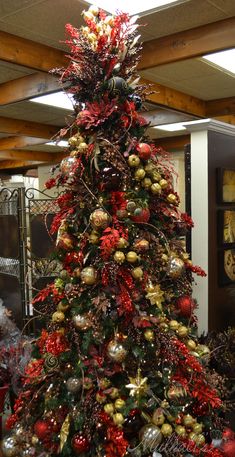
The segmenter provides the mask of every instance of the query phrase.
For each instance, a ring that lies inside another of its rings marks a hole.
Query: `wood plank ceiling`
[[[12,173],[17,170],[36,166],[40,163],[52,163],[61,159],[61,148],[45,145],[65,123],[70,112],[64,109],[31,103],[30,98],[59,91],[57,80],[47,73],[51,68],[63,66],[66,62],[64,40],[64,25],[69,22],[78,27],[82,24],[81,12],[88,5],[83,1],[71,0],[9,0],[0,3],[0,173],[7,172]],[[235,47],[235,0],[185,0],[140,18],[142,38],[144,42],[142,58],[139,67],[142,80],[153,84],[154,93],[148,97],[149,110],[146,115],[153,125],[170,123],[205,117],[212,117],[235,125],[235,94],[234,75],[222,71],[201,59],[203,55]],[[181,147],[187,139],[183,136],[177,137],[175,133],[171,134],[151,128],[150,132],[153,137],[158,137],[159,144],[168,148]]]

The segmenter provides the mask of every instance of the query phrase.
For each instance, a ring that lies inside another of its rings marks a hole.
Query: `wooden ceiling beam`
[[[7,150],[23,148],[34,145],[42,144],[46,143],[48,139],[37,138],[26,136],[11,136],[13,137],[1,138],[0,139],[0,151]]]
[[[158,66],[193,58],[198,57],[215,52],[235,47],[235,17],[234,17],[204,25],[170,35],[144,42],[143,47],[142,57],[138,67],[139,70],[144,70]]]
[[[184,93],[153,82],[142,78],[141,77],[140,84],[145,84],[150,85],[150,90],[155,93],[148,95],[146,101],[170,108],[178,111],[194,115],[200,117],[205,117],[205,113],[206,109],[205,101],[202,100]]]
[[[0,170],[10,170],[15,169],[30,168],[33,166],[37,166],[42,162],[33,161],[27,162],[27,161],[9,160],[2,160],[4,161],[0,161]]]
[[[1,44],[0,49],[0,60],[20,65],[37,70],[47,72],[54,68],[64,66],[68,64],[68,60],[65,56],[65,53],[61,50],[42,44],[1,31],[0,32],[0,40]]]
[[[221,116],[215,116],[214,118],[219,121],[227,123],[233,125],[235,125],[235,115],[225,115]]]
[[[57,135],[59,131],[59,127],[51,125],[42,124],[35,122],[9,118],[0,116],[0,132],[3,133],[18,135],[23,135],[40,138],[44,138],[50,139]]]
[[[229,97],[227,98],[218,99],[207,101],[206,104],[206,115],[207,117],[211,117],[235,114],[235,97]]]
[[[39,72],[19,78],[0,84],[0,104],[1,106],[21,101],[27,100],[34,97],[51,93],[60,90],[59,84],[55,77],[43,72]]]
[[[4,159],[15,160],[32,161],[49,162],[53,162],[58,159],[56,159],[56,153],[52,153],[41,151],[25,150],[19,149],[16,149],[12,150],[4,150],[0,151],[0,160]]]
[[[194,117],[187,114],[185,114],[178,112],[160,108],[153,110],[152,110],[144,112],[143,114],[145,118],[149,123],[150,121],[150,127],[158,126],[162,125],[167,124],[182,122],[185,122],[196,119]]]
[[[183,136],[166,137],[164,138],[154,139],[154,143],[155,142],[157,146],[161,146],[164,149],[168,151],[174,150],[177,149],[182,149],[184,148],[186,144],[190,143],[190,135],[181,135]]]

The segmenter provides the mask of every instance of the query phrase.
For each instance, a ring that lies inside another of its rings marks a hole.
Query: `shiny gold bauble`
[[[171,320],[169,323],[169,325],[170,329],[175,331],[176,330],[179,328],[179,324],[178,321],[174,320]]]
[[[18,457],[19,455],[19,450],[17,444],[17,438],[13,435],[9,437],[3,437],[1,444],[1,448],[3,455],[3,457]]]
[[[175,204],[177,201],[177,199],[175,195],[170,193],[169,195],[168,193],[167,200],[168,202],[172,204]]]
[[[205,358],[209,356],[210,356],[210,351],[209,347],[205,345],[199,344],[198,346],[197,344],[196,351],[200,357],[205,357]]]
[[[139,279],[139,280],[143,277],[144,273],[145,272],[141,269],[143,268],[137,267],[133,269],[131,273],[133,278],[135,279]]]
[[[138,260],[138,256],[136,252],[132,251],[129,251],[126,255],[126,260],[130,263],[134,263]]]
[[[186,427],[190,427],[195,423],[195,419],[189,414],[188,414],[184,416],[183,419],[183,423]]]
[[[144,178],[146,174],[145,170],[143,168],[139,168],[135,171],[135,175],[134,176],[137,181],[141,181],[143,178],[144,180]]]
[[[161,403],[160,407],[161,405],[161,409],[162,407],[164,409],[169,407],[169,402],[167,400],[163,400]]]
[[[178,425],[175,427],[175,431],[179,436],[186,437],[186,430],[184,426]]]
[[[107,414],[112,415],[114,412],[114,405],[111,403],[107,403],[109,404],[104,405],[104,410]]]
[[[163,424],[161,428],[161,432],[164,437],[167,437],[171,435],[173,431],[173,429],[171,425],[167,423],[166,423],[164,424]]]
[[[147,174],[150,175],[154,172],[155,168],[154,164],[152,162],[148,162],[146,166],[144,168]]]
[[[125,254],[121,251],[117,251],[113,254],[115,255],[113,256],[115,261],[120,264],[122,264],[125,260]]]
[[[188,331],[189,331],[187,327],[182,325],[181,324],[178,328],[177,333],[180,338],[183,338],[187,336],[188,335]]]
[[[61,162],[60,166],[60,170],[62,174],[62,175],[67,176],[73,177],[74,175],[74,169],[76,166],[77,161],[76,157],[65,157]]]
[[[117,247],[119,249],[126,249],[124,248],[128,247],[129,243],[128,242],[125,238],[121,237],[118,242]]]
[[[152,416],[151,421],[154,424],[160,426],[158,425],[163,425],[165,421],[165,417],[164,414],[163,414],[161,409],[160,408],[156,410],[155,410]]]
[[[188,436],[190,440],[196,442],[196,441],[198,437],[198,435],[194,432],[190,432]]]
[[[111,221],[111,217],[104,209],[100,208],[98,208],[91,213],[90,218],[90,222],[93,229],[97,230],[104,229],[108,227]]]
[[[144,178],[141,183],[142,187],[144,187],[146,189],[150,189],[150,188],[152,184],[152,182],[150,178]]]
[[[113,387],[110,392],[109,395],[112,399],[114,399],[118,397],[119,395],[119,390],[117,388]]]
[[[60,322],[64,321],[65,317],[65,314],[61,311],[57,311],[53,313],[52,316],[52,321],[56,323],[62,323]]]
[[[168,184],[167,180],[163,179],[162,178],[159,182],[160,185],[162,189],[165,189],[168,185]]]
[[[146,425],[142,427],[139,433],[139,438],[144,449],[149,449],[153,451],[161,442],[162,440],[162,435],[159,427],[154,424],[146,424]]]
[[[197,446],[202,447],[205,443],[205,438],[203,434],[199,434],[198,436],[197,434],[196,442]]]
[[[156,182],[157,183],[153,183],[151,186],[151,192],[154,194],[160,194],[162,189],[160,185]]]
[[[134,248],[138,253],[145,252],[149,250],[149,241],[145,239],[137,239],[134,243],[133,248],[134,246]]]
[[[73,276],[79,278],[81,275],[81,271],[80,267],[78,267],[74,269],[73,272]]]
[[[188,348],[189,349],[192,351],[193,351],[195,350],[197,346],[194,340],[190,339],[186,342],[186,345]]]
[[[72,320],[73,320],[74,325],[76,329],[84,331],[91,327],[91,323],[90,319],[85,315],[77,314],[75,315],[74,315]]]
[[[90,235],[89,236],[89,241],[90,243],[96,245],[94,244],[98,244],[100,238],[98,233],[96,231],[92,231]]]
[[[137,155],[133,154],[129,156],[128,159],[128,164],[132,167],[138,167],[140,163],[140,159]]]
[[[120,413],[115,413],[112,418],[113,418],[113,420],[114,424],[120,427],[124,423],[125,419],[123,415]]]
[[[195,423],[193,426],[193,432],[197,434],[201,434],[202,432],[202,430],[203,428],[201,423]]]
[[[126,403],[123,399],[119,398],[117,398],[115,402],[115,408],[118,410],[123,408],[126,404]]]
[[[178,257],[172,256],[171,256],[169,260],[167,268],[167,272],[168,274],[171,278],[176,279],[181,276],[184,270],[185,266],[184,261]]]
[[[157,171],[153,171],[152,175],[151,176],[153,181],[155,182],[159,182],[161,178],[161,176],[159,172]]]
[[[84,284],[89,285],[93,285],[96,283],[97,277],[97,272],[94,267],[87,267],[83,269],[82,268],[81,275],[81,279]]]
[[[82,154],[86,152],[88,148],[88,144],[84,142],[81,142],[78,146],[77,148],[80,153]]]
[[[65,305],[61,300],[57,306],[57,310],[63,312],[63,313],[67,311],[69,308],[69,304],[66,303]]]
[[[66,383],[66,387],[68,391],[69,392],[74,394],[78,392],[81,388],[82,383],[81,380],[75,377],[71,377],[67,379]]]
[[[78,145],[79,143],[77,136],[73,136],[69,138],[68,141],[69,145],[73,147]]]
[[[147,329],[146,331],[145,329],[144,336],[144,337],[147,341],[152,342],[154,339],[154,333],[151,329]],[[158,425],[157,423],[156,425]]]
[[[115,362],[119,362],[119,363],[124,361],[126,357],[127,352],[123,344],[118,341],[114,339],[110,341],[107,347],[107,353],[110,359]]]

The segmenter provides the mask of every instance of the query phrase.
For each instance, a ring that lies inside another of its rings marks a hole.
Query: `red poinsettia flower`
[[[87,109],[85,109],[79,113],[76,122],[78,126],[81,126],[87,129],[93,128],[98,126],[103,123],[110,117],[112,113],[118,109],[116,104],[116,100],[114,99],[110,101],[106,95],[104,99],[99,102],[96,101],[92,103],[87,103]]]

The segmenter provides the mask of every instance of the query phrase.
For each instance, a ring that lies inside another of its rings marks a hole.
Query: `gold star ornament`
[[[154,285],[151,283],[150,283],[146,286],[146,290],[147,294],[146,297],[149,301],[150,300],[151,305],[157,305],[157,306],[161,311],[162,309],[162,304],[164,301],[164,291],[162,291],[160,285]]]
[[[147,377],[143,378],[141,375],[141,371],[139,368],[136,377],[129,377],[130,383],[131,384],[126,385],[126,388],[130,390],[130,396],[134,396],[139,397],[143,395],[147,392],[148,388],[147,382],[148,378]]]

